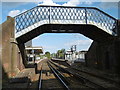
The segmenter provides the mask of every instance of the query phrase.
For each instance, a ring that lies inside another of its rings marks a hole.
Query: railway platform
[[[6,82],[5,86],[3,86],[3,90],[9,90],[7,89],[14,90],[18,89],[22,90],[26,90],[28,88],[37,88],[37,86],[36,85],[39,78],[39,74],[36,74],[35,72],[35,68],[26,68],[21,71],[14,77],[8,80],[10,81]]]

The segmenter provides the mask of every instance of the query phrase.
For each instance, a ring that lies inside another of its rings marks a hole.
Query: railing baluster
[[[49,8],[49,25],[51,22],[51,5]]]
[[[85,19],[87,25],[87,8],[85,8]]]

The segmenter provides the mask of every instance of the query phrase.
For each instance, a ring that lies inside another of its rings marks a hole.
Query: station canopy
[[[26,49],[27,53],[31,53],[32,55],[32,53],[37,54],[43,53],[43,48],[41,47],[26,47]]]

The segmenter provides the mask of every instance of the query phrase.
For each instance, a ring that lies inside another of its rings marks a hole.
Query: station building
[[[39,60],[41,59],[40,56],[40,54],[43,54],[43,48],[41,47],[26,47],[25,51],[26,49],[27,59],[27,63],[35,63]]]
[[[87,52],[87,51],[72,52],[71,50],[68,50],[67,52],[66,50],[65,59],[73,62],[85,62],[85,56]]]
[[[85,56],[87,52],[88,51],[79,51],[77,57],[79,62],[85,62]]]
[[[71,61],[72,59],[72,54],[71,50],[67,50],[69,51],[66,51],[65,56],[65,60],[67,60]]]

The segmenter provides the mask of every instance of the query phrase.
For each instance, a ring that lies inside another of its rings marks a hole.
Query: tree
[[[45,56],[49,59],[51,58],[50,52],[45,52]]]
[[[57,58],[64,59],[65,57],[65,49],[60,49],[62,50],[58,50],[57,53]]]
[[[52,53],[51,56],[52,58],[56,58],[56,53]]]

